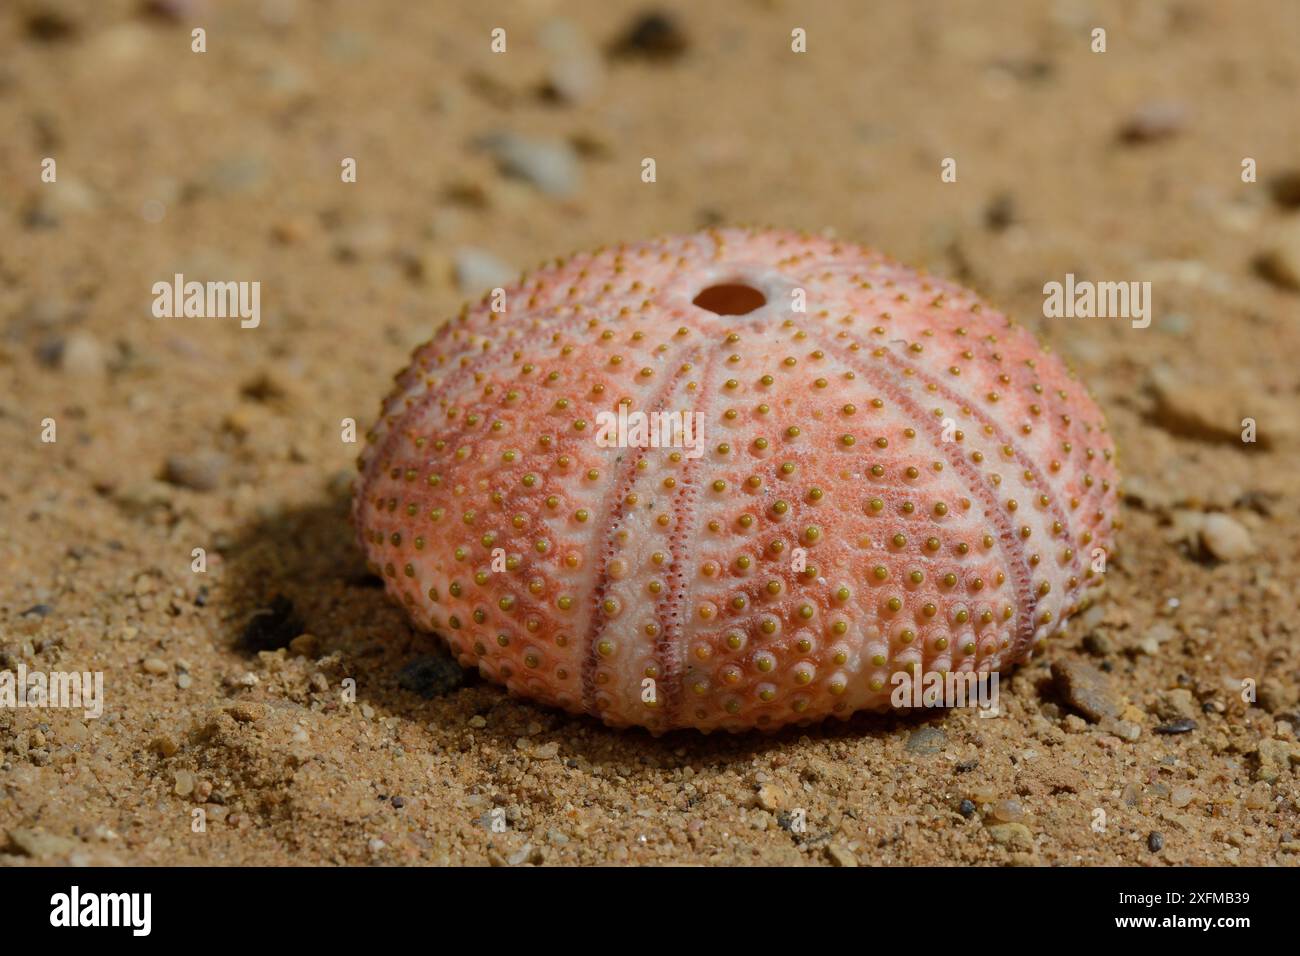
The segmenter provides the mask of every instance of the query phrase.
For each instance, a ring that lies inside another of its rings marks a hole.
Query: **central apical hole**
[[[739,283],[728,283],[708,287],[701,291],[692,302],[695,306],[720,315],[743,315],[751,312],[766,304],[766,298],[758,289]]]

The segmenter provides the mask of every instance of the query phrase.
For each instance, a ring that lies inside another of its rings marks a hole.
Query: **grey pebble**
[[[924,727],[916,730],[909,737],[906,746],[908,752],[925,755],[929,755],[941,752],[947,744],[946,733],[936,728]]]
[[[497,287],[503,287],[514,279],[517,272],[490,253],[473,247],[462,247],[453,252],[453,266],[457,285],[465,294],[475,294]]]
[[[547,140],[530,138],[507,132],[497,132],[484,137],[477,144],[490,153],[503,173],[530,183],[545,194],[557,197],[571,196],[577,191],[579,179],[579,163],[573,147],[565,140]]]

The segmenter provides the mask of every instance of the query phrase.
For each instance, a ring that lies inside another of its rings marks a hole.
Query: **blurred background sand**
[[[102,720],[66,711],[0,710],[0,860],[9,863],[800,863],[1296,864],[1300,833],[1296,771],[1300,392],[1300,7],[1291,2],[982,2],[439,3],[287,0],[8,0],[0,23],[0,669],[104,671],[107,701]],[[1101,401],[1121,449],[1127,523],[1107,597],[1003,688],[1003,716],[869,717],[771,736],[649,738],[523,703],[449,664],[437,639],[413,632],[365,570],[345,516],[355,448],[339,440],[343,418],[367,427],[394,372],[460,301],[552,256],[602,243],[739,222],[834,232],[976,288],[1065,355]],[[1043,319],[1042,286],[1069,273],[1096,281],[1151,281],[1155,320],[1144,330],[1117,319]],[[188,279],[260,281],[262,321],[153,318],[151,286],[180,272]],[[40,181],[43,158],[57,160],[57,183]],[[1107,52],[1090,51],[1093,28],[1107,29]],[[943,158],[957,160],[957,182],[940,182]],[[793,28],[807,30],[807,53],[791,52]],[[343,158],[356,159],[357,182],[340,182]],[[207,549],[207,572],[191,572],[193,548]],[[57,421],[57,443],[41,442],[42,419]],[[657,183],[640,181],[643,158],[656,160]],[[1258,183],[1242,182],[1243,158],[1257,161]],[[191,52],[192,28],[206,30],[206,53]],[[1245,417],[1256,419],[1259,441],[1241,442]],[[506,53],[490,52],[495,27],[506,29]],[[357,703],[341,702],[343,679],[356,680]],[[1083,692],[1101,672],[1100,703]]]

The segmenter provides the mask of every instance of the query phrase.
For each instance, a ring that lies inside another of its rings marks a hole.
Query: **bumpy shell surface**
[[[1098,583],[1098,549],[1109,549],[1118,492],[1112,445],[1098,408],[1060,362],[1022,329],[957,285],[918,274],[858,245],[777,231],[721,230],[605,249],[555,262],[444,324],[399,376],[361,455],[353,517],[370,563],[417,625],[443,635],[457,659],[520,695],[624,726],[744,730],[889,707],[893,675],[1000,670],[1024,659],[1064,623],[1087,588]],[[600,440],[600,412],[699,412],[704,454],[673,447],[617,447]],[[741,315],[694,305],[705,289],[731,284],[759,291],[765,304]]]

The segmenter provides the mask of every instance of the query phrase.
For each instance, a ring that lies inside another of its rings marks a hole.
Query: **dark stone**
[[[958,809],[963,817],[969,819],[976,813],[976,805],[969,799],[963,799],[960,803]]]
[[[1157,831],[1153,831],[1148,836],[1147,843],[1149,850],[1154,853],[1158,852],[1163,848],[1164,840],[1162,834]]]
[[[1289,170],[1283,172],[1269,182],[1269,188],[1272,199],[1280,207],[1284,209],[1295,209],[1300,208],[1300,170]]]
[[[611,55],[618,57],[640,57],[657,61],[667,61],[682,55],[689,45],[689,41],[673,15],[664,12],[652,11],[640,15],[611,47]]]
[[[1093,631],[1083,638],[1083,647],[1091,654],[1098,657],[1107,657],[1114,653],[1115,646],[1111,638],[1101,631]]]
[[[76,24],[55,10],[40,10],[30,15],[25,23],[27,35],[34,41],[48,43],[67,41],[77,34]]]
[[[717,226],[726,222],[726,217],[724,213],[714,208],[708,207],[703,207],[696,211],[696,220],[698,227],[702,229]]]
[[[257,609],[247,623],[239,641],[244,649],[252,652],[269,651],[287,647],[291,640],[305,631],[303,625],[294,612],[293,602],[282,595],[276,595],[267,607]]]
[[[1003,192],[996,195],[985,209],[984,217],[987,228],[994,232],[1002,232],[1017,221],[1017,216],[1014,197],[1009,193]]]
[[[1197,725],[1196,720],[1189,718],[1179,718],[1168,723],[1160,725],[1154,728],[1155,733],[1171,735],[1187,733],[1196,729]]]
[[[33,616],[38,616],[44,618],[54,611],[52,606],[41,603],[33,606],[19,613],[21,617]]]
[[[465,671],[454,661],[448,657],[428,655],[414,659],[401,669],[398,676],[398,686],[428,700],[447,694],[463,685],[465,678]]]
[[[65,340],[59,337],[46,338],[37,346],[35,354],[38,362],[48,368],[58,368],[65,352]]]

